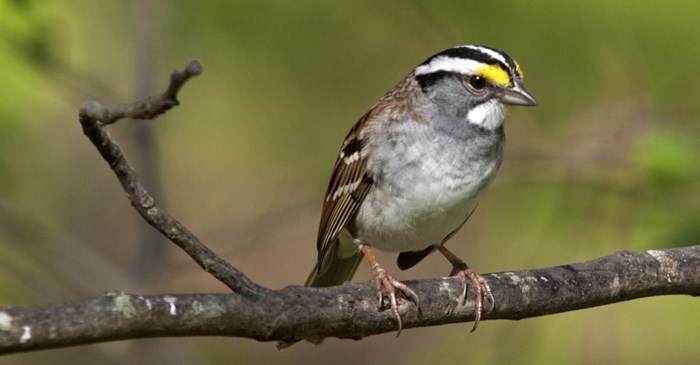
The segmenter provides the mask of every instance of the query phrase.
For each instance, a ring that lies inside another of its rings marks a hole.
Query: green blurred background
[[[95,297],[112,288],[137,293],[227,291],[172,245],[157,238],[130,207],[116,179],[78,127],[77,110],[85,99],[111,103],[126,102],[164,89],[170,70],[182,68],[191,57],[201,59],[205,73],[187,84],[180,95],[182,105],[151,124],[125,121],[111,128],[159,201],[214,249],[261,284],[275,289],[304,282],[316,256],[314,243],[323,191],[342,138],[359,116],[417,64],[437,51],[459,44],[486,44],[506,51],[522,64],[528,87],[541,104],[536,108],[514,110],[507,122],[508,145],[502,171],[470,221],[449,245],[481,273],[543,267],[590,259],[624,249],[636,250],[700,244],[700,176],[698,139],[700,135],[700,5],[695,1],[590,1],[586,2],[426,1],[165,1],[0,0],[0,297],[2,305],[33,305]],[[539,364],[696,363],[700,352],[700,301],[689,297],[659,297],[522,321],[486,321],[470,336],[468,324],[416,329],[355,341],[330,339],[317,347],[304,343],[278,353],[272,344],[232,338],[196,338],[126,341],[2,357],[0,364],[142,364],[329,363],[338,364]],[[397,273],[394,254],[379,257],[399,278],[412,279],[447,275],[450,266],[437,254],[410,271]],[[356,280],[367,280],[369,270],[360,269]]]

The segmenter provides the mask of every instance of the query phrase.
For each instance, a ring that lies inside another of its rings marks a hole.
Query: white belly
[[[442,151],[431,156],[418,153],[424,149],[408,146],[400,157],[380,162],[381,166],[371,166],[383,169],[382,180],[375,182],[357,213],[352,229],[358,243],[366,242],[382,250],[395,252],[420,250],[430,245],[439,244],[451,233],[458,229],[470,215],[489,182],[493,179],[500,164],[500,160],[487,163],[471,160],[467,157],[458,160],[448,160],[446,156],[453,156]]]
[[[440,194],[434,194],[428,191],[419,191],[412,191],[413,196],[394,199],[388,204],[366,204],[361,207],[355,220],[356,231],[355,236],[357,240],[368,243],[382,250],[395,252],[420,250],[430,245],[441,243],[445,237],[460,227],[475,207],[477,202],[477,198],[467,199],[465,194],[457,194],[460,192],[448,192]],[[374,194],[384,194],[376,190]]]

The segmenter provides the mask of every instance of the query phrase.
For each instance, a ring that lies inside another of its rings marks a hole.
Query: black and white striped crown
[[[422,87],[426,87],[445,75],[454,73],[468,75],[478,75],[495,84],[507,87],[512,85],[514,77],[522,79],[523,75],[519,64],[504,52],[489,47],[473,45],[464,45],[450,48],[435,54],[415,68],[414,74]]]

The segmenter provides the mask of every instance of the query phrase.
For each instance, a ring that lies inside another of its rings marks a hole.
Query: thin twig
[[[107,126],[124,118],[139,119],[152,119],[178,105],[177,94],[186,81],[202,72],[200,61],[192,60],[182,72],[175,71],[171,74],[170,83],[163,95],[151,96],[141,101],[137,101],[131,104],[121,104],[106,106],[95,101],[87,101],[80,108],[79,117],[84,133],[91,141],[114,172],[126,193],[132,205],[145,220],[194,259],[203,269],[222,282],[235,292],[241,294],[253,294],[267,289],[258,285],[229,263],[217,255],[206,246],[191,232],[177,220],[159,207],[140,181],[135,171],[125,158],[120,148],[107,131]]]

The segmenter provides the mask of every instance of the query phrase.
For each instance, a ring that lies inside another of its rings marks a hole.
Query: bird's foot
[[[419,306],[419,299],[416,293],[406,285],[387,274],[385,270],[380,265],[375,263],[372,267],[372,274],[378,298],[378,303],[380,308],[385,308],[388,303],[392,316],[396,322],[398,327],[397,338],[400,334],[402,329],[402,322],[398,307],[397,291],[399,292]],[[386,292],[386,297],[388,301],[385,298],[384,292]]]
[[[461,303],[465,305],[467,296],[467,291],[469,284],[474,288],[475,296],[475,318],[473,326],[470,332],[474,332],[478,326],[482,315],[484,299],[489,303],[489,307],[487,313],[493,310],[495,302],[489,285],[486,279],[468,267],[465,263],[460,261],[460,262],[455,263],[452,271],[450,275],[458,277],[462,286],[462,290]]]

